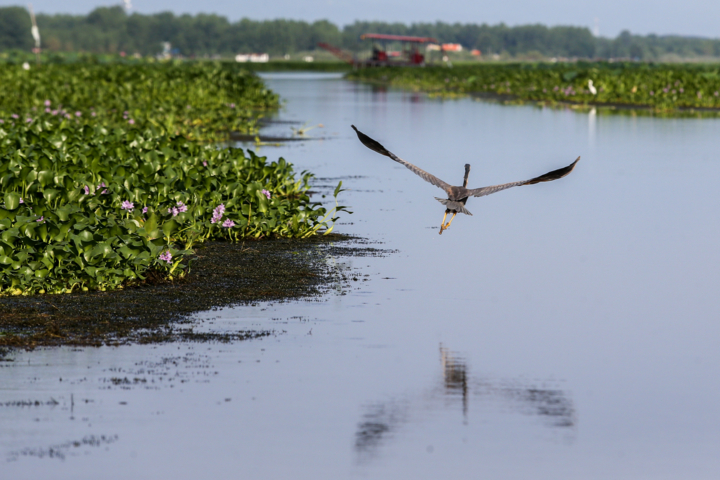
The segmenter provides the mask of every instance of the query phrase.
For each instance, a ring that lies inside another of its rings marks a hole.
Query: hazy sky
[[[706,0],[595,0],[513,0],[491,1],[444,0],[271,0],[266,2],[222,0],[203,2],[187,0],[132,0],[133,12],[150,13],[169,10],[178,13],[216,13],[235,20],[245,17],[252,19],[286,18],[308,20],[327,19],[339,25],[351,23],[356,20],[377,20],[406,23],[435,21],[496,24],[502,22],[511,25],[538,23],[549,25],[569,25],[593,27],[597,18],[601,36],[615,36],[623,29],[642,34],[652,33],[720,37],[720,3]],[[48,13],[87,13],[97,6],[120,4],[122,0],[32,0],[36,11]],[[0,0],[0,5],[25,5],[24,1]]]

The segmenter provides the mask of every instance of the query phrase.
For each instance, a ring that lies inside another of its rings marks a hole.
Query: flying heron
[[[429,173],[398,157],[386,149],[378,142],[358,130],[355,126],[351,125],[356,132],[359,139],[369,149],[386,156],[403,165],[428,182],[444,190],[448,195],[447,199],[435,197],[440,203],[446,206],[445,214],[440,229],[440,233],[449,228],[452,221],[458,213],[473,215],[464,207],[470,196],[479,197],[491,194],[511,187],[527,185],[556,180],[569,174],[574,168],[580,157],[568,166],[550,172],[532,179],[473,189],[467,188],[470,165],[465,163],[465,172],[462,186],[452,186]],[[449,222],[445,224],[446,217],[451,211],[453,215]]]

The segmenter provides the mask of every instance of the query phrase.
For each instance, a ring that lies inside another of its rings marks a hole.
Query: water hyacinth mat
[[[380,83],[427,92],[432,95],[451,96],[483,93],[499,99],[532,102],[606,106],[626,108],[632,107],[648,109],[657,113],[683,115],[683,111],[692,110],[720,114],[720,70],[716,64],[655,64],[631,62],[578,62],[567,63],[534,63],[459,65],[453,68],[431,67],[420,69],[387,68],[363,69],[349,73],[350,79]]]
[[[222,239],[234,241],[250,238],[304,238],[320,232],[329,233],[340,206],[328,211],[308,196],[310,174],[306,172],[297,180],[291,164],[281,158],[273,162],[241,149],[198,144],[180,136],[159,135],[150,130],[95,127],[35,122],[0,131],[0,192],[4,201],[0,209],[0,295],[18,295],[116,289],[143,282],[149,272],[162,278],[175,279],[183,276],[194,246],[205,241]]]

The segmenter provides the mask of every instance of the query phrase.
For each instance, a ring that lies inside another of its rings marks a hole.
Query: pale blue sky
[[[351,23],[355,20],[377,20],[408,23],[441,21],[450,22],[497,24],[503,22],[509,25],[540,23],[547,25],[569,25],[593,27],[597,17],[601,36],[615,36],[623,29],[642,34],[652,33],[720,37],[720,3],[703,0],[595,0],[506,0],[500,1],[432,0],[271,0],[266,2],[221,0],[206,2],[186,0],[131,0],[135,11],[142,13],[151,13],[168,10],[177,13],[216,13],[235,20],[245,17],[253,19],[286,18],[308,20],[327,19],[339,25]],[[32,0],[36,11],[48,13],[87,13],[97,6],[120,4],[122,0]],[[24,1],[0,0],[0,5],[25,5]]]

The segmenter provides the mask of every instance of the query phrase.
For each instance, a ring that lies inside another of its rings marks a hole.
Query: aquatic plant
[[[0,121],[12,122],[22,118],[29,123],[60,117],[77,126],[102,124],[108,127],[135,127],[141,129],[152,127],[165,132],[203,141],[227,139],[231,132],[256,133],[261,112],[276,108],[279,103],[278,95],[268,90],[256,75],[232,63],[210,62],[173,62],[169,63],[108,64],[61,64],[39,65],[28,71],[11,64],[0,65]]]
[[[180,135],[162,134],[151,128],[108,127],[70,122],[58,116],[27,124],[22,122],[5,123],[0,130],[0,294],[59,293],[79,290],[112,289],[143,280],[150,269],[157,270],[162,276],[173,278],[183,274],[194,243],[214,239],[240,240],[247,238],[278,237],[303,237],[332,230],[333,215],[344,209],[341,205],[330,211],[310,199],[308,193],[311,174],[303,171],[297,180],[293,167],[282,158],[272,162],[249,151],[198,143]]]
[[[530,64],[490,64],[457,66],[451,69],[440,67],[429,67],[421,69],[395,68],[364,69],[349,73],[348,78],[389,84],[439,95],[453,96],[474,93],[484,93],[496,95],[502,98],[552,103],[576,103],[580,104],[648,107],[660,112],[673,112],[685,109],[720,109],[720,72],[717,65],[663,64],[588,62],[551,64],[544,63]]]

